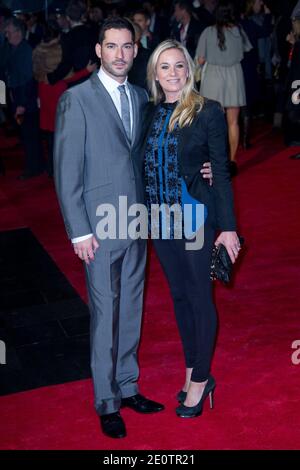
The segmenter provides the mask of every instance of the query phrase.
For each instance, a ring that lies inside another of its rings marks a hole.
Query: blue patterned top
[[[204,206],[189,195],[185,183],[179,174],[178,165],[178,125],[176,124],[173,132],[168,132],[168,126],[170,118],[177,104],[178,103],[163,103],[159,105],[153,124],[151,132],[146,142],[145,161],[146,200],[149,217],[149,229],[152,233],[152,237],[166,239],[182,238],[182,233],[188,237],[191,231],[183,225],[190,225],[194,232],[202,223],[196,223],[191,211],[190,211],[184,212],[185,216],[189,213],[189,217],[183,217],[183,204],[189,204],[193,211],[196,206],[200,206],[203,210]],[[173,206],[176,210],[176,217],[172,211],[167,209]],[[193,221],[189,220],[190,224],[185,224],[183,219],[193,219]],[[155,211],[159,206],[161,210]],[[177,216],[180,212],[181,216]],[[180,232],[181,236],[177,236]]]

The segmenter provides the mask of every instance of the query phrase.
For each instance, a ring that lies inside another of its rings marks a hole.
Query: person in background
[[[246,95],[246,106],[241,108],[242,138],[243,147],[246,149],[251,147],[250,140],[250,123],[252,115],[262,97],[262,92],[261,83],[258,71],[259,65],[258,41],[260,38],[269,37],[272,31],[272,17],[271,12],[267,6],[260,0],[247,0],[242,15],[240,22],[243,29],[246,33],[253,48],[245,54],[241,63],[244,75]],[[253,15],[260,12],[263,7],[264,10],[263,23],[259,24],[253,21]]]
[[[34,77],[38,83],[38,94],[40,105],[40,129],[43,131],[46,138],[48,150],[47,171],[49,177],[53,177],[53,146],[54,138],[55,116],[58,101],[63,92],[67,89],[69,84],[84,78],[87,79],[92,72],[97,68],[96,64],[89,63],[86,68],[75,72],[71,71],[64,79],[59,81],[52,85],[47,82],[47,74],[53,72],[61,62],[62,56],[62,51],[60,39],[61,35],[60,27],[56,21],[50,20],[46,26],[44,38],[40,44],[33,50],[33,73]]]
[[[37,84],[33,77],[32,54],[32,49],[25,39],[25,27],[23,23],[16,18],[12,17],[6,21],[5,32],[8,42],[10,46],[8,58],[6,65],[6,81],[10,97],[11,112],[20,128],[22,143],[24,147],[25,159],[24,169],[22,173],[19,177],[20,180],[25,180],[42,173],[44,169],[42,150],[39,128],[39,115],[37,103]]]
[[[71,28],[69,32],[61,36],[62,60],[55,70],[47,74],[47,80],[52,85],[63,79],[71,72],[76,72],[85,69],[90,62],[97,63],[97,58],[95,54],[94,47],[97,41],[97,37],[94,31],[82,22],[87,10],[86,5],[80,0],[70,0],[66,9],[66,14],[70,22]],[[70,86],[73,86],[85,80],[85,76],[79,80],[71,82]]]
[[[223,1],[218,6],[216,12],[216,25],[206,28],[199,39],[195,59],[203,68],[201,76],[201,83],[200,92],[204,97],[218,101],[226,110],[226,115],[228,127],[228,133],[230,152],[230,167],[231,175],[235,176],[237,172],[236,155],[239,143],[239,118],[240,108],[246,105],[246,99],[244,79],[241,63],[245,52],[251,51],[252,47],[246,34],[239,25],[235,10],[234,4],[229,1]]]
[[[205,25],[205,27],[211,26],[215,24],[215,12],[217,5],[218,1],[216,0],[203,0],[200,2],[197,0],[193,2],[194,10],[197,16],[197,17],[201,24]]]
[[[191,5],[188,0],[176,0],[174,3],[174,18],[176,22],[173,26],[170,34],[171,38],[177,40],[186,47],[190,55],[194,57],[199,37],[204,29],[205,29],[205,25],[199,22],[193,15],[193,10]]]
[[[142,2],[142,7],[149,13],[150,19],[149,31],[152,33],[154,38],[158,38],[158,43],[165,39],[169,37],[170,29],[168,18],[166,17],[166,13],[160,10],[160,5],[158,0],[147,0]]]
[[[104,16],[103,7],[100,2],[95,2],[97,3],[92,3],[88,10],[88,15],[89,23],[91,27],[94,31],[97,36],[98,36],[102,25],[104,20]]]
[[[286,86],[286,104],[284,118],[284,124],[283,128],[284,132],[285,142],[288,146],[300,146],[300,6],[294,9],[292,19],[292,31],[287,35],[287,40],[291,46],[289,66],[289,71]],[[300,148],[297,152],[289,157],[296,160],[300,160]]]
[[[133,22],[133,24],[135,31],[135,41],[138,48],[137,54],[133,61],[133,64],[128,74],[128,78],[130,83],[137,85],[147,90],[147,66],[149,59],[151,55],[151,51],[149,49],[145,49],[141,44],[140,39],[142,35],[142,31],[139,25]]]
[[[150,17],[149,13],[145,10],[138,10],[134,12],[133,17],[133,22],[139,25],[142,31],[142,34],[140,40],[141,45],[146,49],[153,51],[156,46],[158,45],[159,41],[159,39],[157,35],[156,37],[150,32],[149,28],[150,24]]]

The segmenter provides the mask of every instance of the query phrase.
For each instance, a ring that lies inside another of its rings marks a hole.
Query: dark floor
[[[90,376],[89,359],[89,319],[88,308],[53,261],[34,236],[30,230],[26,228],[12,231],[0,232],[0,340],[4,341],[6,346],[6,365],[0,365],[0,395],[12,393],[49,385],[86,378]]]

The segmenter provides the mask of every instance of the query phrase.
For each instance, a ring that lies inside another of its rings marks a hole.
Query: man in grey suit
[[[138,202],[138,194],[142,194],[141,179],[135,177],[131,155],[131,151],[138,135],[141,111],[148,98],[145,90],[127,83],[127,74],[137,53],[132,25],[126,19],[110,19],[103,24],[96,50],[97,55],[101,60],[101,69],[85,82],[67,91],[60,100],[57,113],[54,156],[56,188],[68,236],[72,240],[75,252],[85,263],[91,320],[90,334],[91,342],[91,365],[95,396],[95,407],[100,419],[103,432],[110,437],[124,437],[126,433],[125,424],[119,412],[120,406],[127,406],[142,414],[163,411],[164,406],[140,395],[137,386],[138,374],[137,351],[140,335],[146,253],[146,240],[124,237],[97,239],[97,227],[100,204],[111,204],[119,214],[119,196],[126,196],[128,207]]]

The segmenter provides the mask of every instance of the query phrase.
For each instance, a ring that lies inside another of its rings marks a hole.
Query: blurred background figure
[[[150,32],[149,28],[150,24],[150,17],[149,13],[145,10],[136,10],[133,15],[133,22],[139,25],[142,33],[140,38],[140,42],[143,47],[148,50],[153,51],[159,42],[159,37]]]
[[[225,1],[220,3],[216,11],[216,25],[206,28],[199,39],[195,59],[200,65],[204,65],[201,80],[200,94],[205,97],[219,102],[226,109],[230,154],[230,165],[231,177],[237,174],[236,154],[239,142],[239,118],[240,108],[246,105],[246,98],[243,71],[242,72],[241,63],[245,52],[250,51],[252,47],[246,34],[239,25],[239,20],[233,3]]]
[[[190,2],[187,0],[175,0],[174,5],[174,17],[175,23],[173,23],[170,36],[171,38],[176,40],[186,47],[191,57],[194,57],[195,55],[198,40],[202,32],[205,28],[205,25],[201,24],[193,15],[193,9]]]
[[[298,6],[293,10],[292,17],[292,31],[287,35],[287,40],[291,47],[289,64],[289,71],[287,79],[286,92],[286,107],[284,117],[284,131],[285,143],[289,146],[300,146],[300,1]],[[294,159],[300,159],[300,152],[290,157]]]
[[[196,0],[193,2],[194,12],[196,13],[197,17],[201,24],[202,24],[206,27],[214,25],[216,20],[215,17],[215,12],[218,2],[217,0],[204,0],[200,1]]]
[[[241,108],[242,139],[243,147],[246,149],[250,147],[250,124],[253,113],[258,112],[259,104],[262,99],[262,86],[259,74],[259,55],[258,42],[260,38],[270,37],[272,30],[272,17],[271,12],[267,6],[260,0],[247,0],[242,11],[240,23],[249,39],[253,49],[246,53],[241,63],[244,74],[246,97],[246,106]],[[253,18],[255,14],[258,14],[264,8],[264,15],[262,24],[258,24]]]
[[[104,13],[102,4],[99,2],[92,2],[88,10],[88,18],[89,24],[93,30],[96,37],[97,35],[98,37],[104,18]]]
[[[62,57],[61,61],[55,70],[47,74],[47,80],[52,85],[63,79],[71,72],[77,72],[83,69],[85,69],[90,62],[97,63],[97,58],[95,52],[95,45],[98,39],[96,33],[88,25],[84,24],[83,20],[87,12],[86,4],[80,0],[70,0],[70,1],[66,9],[66,15],[70,23],[70,31],[62,36],[60,42],[62,50]],[[72,82],[72,85],[79,83],[87,77],[84,77],[76,81]]]
[[[37,46],[33,52],[33,71],[34,77],[38,82],[38,94],[40,106],[40,128],[43,132],[46,139],[48,149],[47,172],[49,177],[53,177],[53,148],[56,108],[59,98],[67,88],[69,83],[76,82],[81,79],[86,79],[97,66],[90,66],[74,73],[72,69],[64,79],[58,81],[52,85],[47,82],[47,74],[53,72],[61,62],[62,58],[62,49],[60,41],[61,33],[58,23],[54,20],[49,20],[46,27],[44,38],[41,43]]]
[[[70,30],[70,23],[68,17],[66,16],[65,9],[60,8],[56,8],[55,12],[55,16],[57,23],[59,26],[61,33],[64,34],[68,33]]]
[[[158,39],[158,43],[169,37],[170,31],[170,27],[168,17],[166,11],[162,11],[162,5],[156,0],[145,0],[142,5],[144,10],[145,10],[149,13],[150,19],[149,31],[153,34],[154,37]]]
[[[32,61],[32,49],[25,39],[25,24],[13,17],[6,20],[5,31],[6,37],[9,44],[9,53],[6,65],[6,81],[10,96],[10,104],[12,113],[16,121],[20,128],[23,147],[24,147],[25,159],[24,169],[19,178],[23,180],[27,179],[42,173],[44,169],[41,143],[39,129],[39,116],[37,104],[37,84],[33,78]]]
[[[149,49],[145,49],[141,43],[142,31],[138,23],[133,23],[134,28],[135,32],[135,42],[138,47],[138,51],[136,56],[133,61],[133,64],[128,74],[128,79],[130,83],[140,86],[147,89],[147,66],[149,59],[151,55],[151,51]]]

